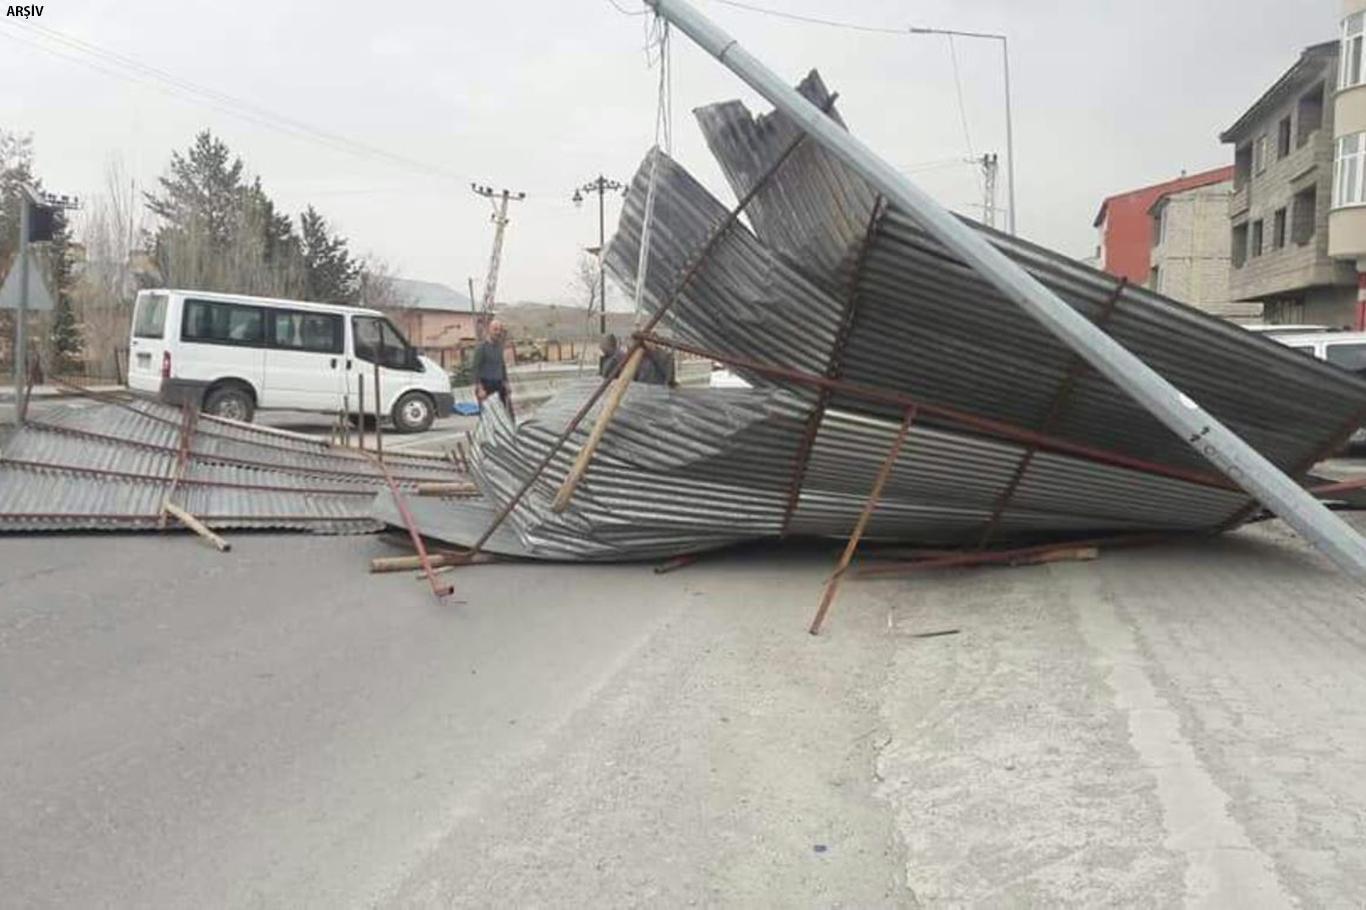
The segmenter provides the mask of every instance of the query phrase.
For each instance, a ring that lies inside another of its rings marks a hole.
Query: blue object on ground
[[[476,402],[455,402],[452,407],[453,413],[464,416],[474,416],[480,414],[480,405]]]

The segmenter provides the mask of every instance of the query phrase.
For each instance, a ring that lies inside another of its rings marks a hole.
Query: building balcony
[[[1250,181],[1244,183],[1241,187],[1235,188],[1229,197],[1229,217],[1233,219],[1246,212],[1250,208],[1251,186]]]

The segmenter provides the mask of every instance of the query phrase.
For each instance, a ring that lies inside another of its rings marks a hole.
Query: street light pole
[[[571,199],[577,205],[582,205],[584,193],[597,192],[599,199],[599,242],[598,249],[600,328],[600,333],[605,336],[607,332],[605,289],[605,193],[609,190],[626,190],[626,186],[616,181],[611,180],[600,174],[597,178],[576,189]]]
[[[1001,42],[1005,93],[1005,107],[1007,158],[1007,174],[1009,186],[1008,201],[1008,226],[1010,235],[1016,235],[1016,204],[1015,157],[1013,143],[1012,96],[1007,35],[1001,34],[976,32],[912,26],[907,30],[913,34],[930,34],[995,40]]]

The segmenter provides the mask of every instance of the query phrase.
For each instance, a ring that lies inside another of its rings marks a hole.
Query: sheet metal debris
[[[169,495],[176,504],[212,528],[298,529],[324,533],[364,533],[384,527],[371,513],[377,491],[387,490],[382,472],[369,457],[314,438],[200,415],[185,432],[181,411],[165,404],[136,400],[83,402],[49,409],[14,432],[0,451],[0,531],[153,529],[163,526],[162,504]],[[410,455],[389,455],[385,461],[400,487],[414,491],[419,482],[459,481],[465,477],[451,462]]]
[[[725,362],[753,386],[747,390],[672,390],[636,385],[630,389],[568,510],[556,515],[549,503],[589,434],[593,411],[509,515],[522,555],[571,560],[653,559],[784,534],[848,536],[909,406],[918,413],[866,531],[867,538],[958,545],[1064,536],[1222,530],[1248,516],[1248,498],[1111,382],[1103,378],[855,175],[811,142],[781,161],[799,134],[779,113],[755,118],[737,101],[699,110],[703,133],[738,199],[752,196],[742,223],[676,161],[652,149],[636,174],[606,260],[611,272],[632,291],[640,249],[649,173],[657,179],[643,305],[647,317],[678,297],[650,340]],[[1366,417],[1366,381],[1174,301],[1121,282],[1044,248],[973,224],[995,245],[1286,471],[1301,474]],[[491,510],[503,507],[527,481],[595,386],[572,387],[516,426],[497,407],[485,410],[470,465]],[[837,119],[831,95],[813,72],[800,89]],[[452,543],[470,545],[483,528],[423,526]]]

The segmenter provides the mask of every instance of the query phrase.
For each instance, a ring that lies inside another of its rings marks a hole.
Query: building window
[[[1160,266],[1155,265],[1151,267],[1148,282],[1148,288],[1155,292],[1160,292],[1161,288],[1161,273]]]
[[[1161,245],[1165,240],[1166,221],[1165,217],[1166,207],[1164,204],[1152,215],[1152,240],[1151,245],[1155,247]]]
[[[1314,236],[1316,226],[1317,212],[1316,187],[1310,187],[1301,191],[1294,196],[1292,206],[1291,240],[1297,245],[1302,246],[1307,245]]]
[[[1273,250],[1278,250],[1284,248],[1286,244],[1287,228],[1287,208],[1281,208],[1274,213],[1273,230],[1271,246]]]
[[[1288,115],[1280,121],[1278,128],[1277,149],[1278,155],[1278,159],[1287,157],[1291,153],[1292,127],[1292,118]]]
[[[1366,146],[1363,142],[1366,138],[1366,133],[1359,132],[1341,137],[1337,140],[1336,147],[1334,177],[1333,208],[1366,203],[1366,174],[1363,170],[1363,156],[1366,156]]]
[[[1241,268],[1245,263],[1247,256],[1249,227],[1247,223],[1237,224],[1232,228],[1231,243],[1231,251],[1232,263],[1235,268]]]
[[[1252,145],[1247,145],[1236,148],[1235,158],[1234,191],[1237,192],[1249,182],[1252,172]]]
[[[1301,96],[1297,104],[1296,146],[1301,147],[1306,144],[1312,134],[1322,127],[1325,88],[1323,83],[1318,83],[1312,89]]]
[[[1253,172],[1259,175],[1265,171],[1267,164],[1268,138],[1265,134],[1255,140],[1253,147]]]
[[[1261,219],[1252,222],[1249,243],[1249,257],[1254,258],[1261,256],[1263,251],[1264,227],[1264,223]]]
[[[1359,12],[1345,17],[1342,27],[1341,66],[1339,88],[1347,88],[1360,84],[1362,80],[1363,28],[1366,15]]]

